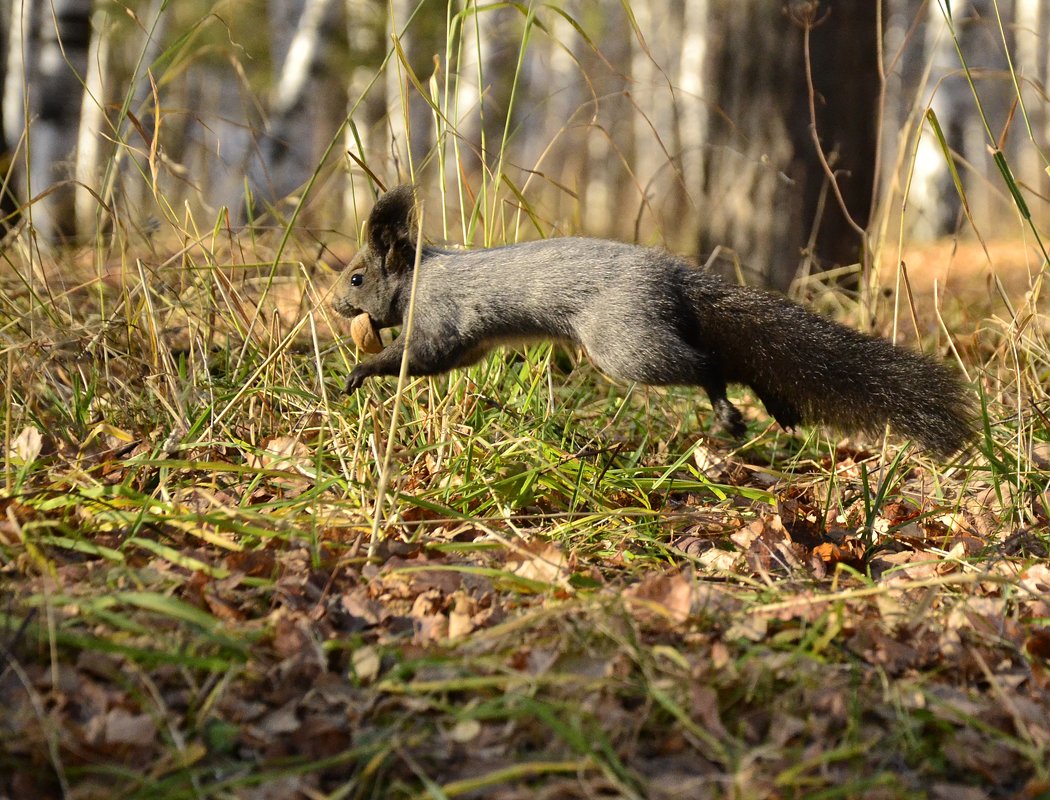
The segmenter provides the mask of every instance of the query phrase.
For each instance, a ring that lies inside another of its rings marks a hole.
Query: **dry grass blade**
[[[285,64],[259,5],[154,2],[96,13],[112,33],[111,69],[130,76],[123,98],[105,95],[109,157],[87,197],[99,224],[82,248],[47,245],[38,214],[69,187],[39,185],[2,214],[10,226],[0,258],[0,356],[4,479],[0,507],[0,796],[54,798],[483,797],[1045,797],[1050,787],[1050,401],[1050,323],[1043,305],[1045,201],[1026,171],[1047,161],[1037,144],[1040,112],[1018,54],[1007,52],[998,83],[1017,94],[995,112],[992,77],[973,69],[942,77],[910,59],[933,21],[946,26],[943,47],[970,57],[960,8],[909,20],[882,79],[923,73],[896,159],[879,157],[885,175],[862,244],[877,261],[894,226],[901,238],[888,266],[905,286],[912,324],[898,333],[934,357],[955,357],[981,397],[981,441],[947,464],[885,442],[810,428],[782,431],[748,390],[735,392],[749,435],[735,442],[707,432],[710,406],[692,389],[613,385],[570,348],[543,342],[497,352],[466,370],[341,393],[356,355],[330,305],[334,266],[349,262],[378,187],[414,176],[427,200],[428,231],[470,246],[581,232],[692,251],[709,221],[771,245],[804,184],[760,127],[775,116],[778,89],[738,119],[718,102],[749,69],[706,85],[683,58],[682,29],[709,46],[787,35],[781,10],[743,4],[707,16],[705,3],[533,4],[327,3],[353,25],[331,25],[316,49],[300,117],[311,134],[287,136],[281,111],[264,99]],[[822,107],[818,25],[810,46],[807,146],[820,145],[821,203],[836,213],[852,175],[840,167]],[[882,292],[858,301],[827,275],[805,282],[806,300],[859,328],[891,329]],[[937,207],[921,204],[932,152],[958,236],[927,244],[914,231]],[[961,87],[990,150],[978,162],[937,94]],[[782,251],[816,264],[820,227],[816,222]],[[750,256],[721,241],[706,267],[746,270]],[[1028,33],[993,3],[1003,47]],[[287,186],[281,182],[309,139],[314,148]],[[990,236],[989,208],[1017,225]],[[40,140],[22,140],[10,157],[25,163]],[[2,179],[3,198],[21,196],[14,172]],[[760,194],[776,212],[760,235]],[[791,60],[776,50],[778,88]],[[1032,152],[1017,151],[1023,118]],[[228,157],[224,183],[210,172]]]

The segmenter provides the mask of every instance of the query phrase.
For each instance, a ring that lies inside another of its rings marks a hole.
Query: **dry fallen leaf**
[[[825,563],[830,565],[849,561],[852,557],[850,553],[832,542],[825,542],[813,548],[813,554],[818,557]]]
[[[680,573],[672,575],[657,575],[649,577],[625,589],[622,594],[630,610],[640,619],[646,621],[669,620],[678,625],[688,619],[692,604],[693,588],[692,582]]]
[[[474,617],[476,610],[476,603],[466,594],[459,592],[456,596],[454,609],[449,613],[448,628],[449,639],[454,640],[462,637],[471,632],[475,628]]]
[[[477,720],[468,718],[457,722],[448,733],[448,738],[457,743],[464,744],[477,738],[482,729],[481,723]]]
[[[1050,469],[1050,442],[1039,442],[1032,445],[1031,452],[1032,459],[1036,467],[1043,470]]]
[[[248,454],[245,459],[249,465],[257,469],[267,469],[295,471],[312,466],[312,457],[309,449],[298,437],[280,436],[267,441],[258,455]]]
[[[31,425],[24,428],[11,442],[9,454],[14,464],[27,465],[35,461],[41,452],[43,440],[41,434],[38,429]]]
[[[156,734],[156,726],[153,718],[146,714],[133,714],[121,708],[113,708],[106,714],[104,730],[104,739],[107,744],[113,744],[143,746],[152,742]]]
[[[508,559],[507,564],[508,570],[519,577],[529,580],[552,584],[562,584],[568,579],[567,558],[556,544],[538,539],[519,547]]]
[[[353,672],[356,678],[363,683],[372,683],[380,672],[381,661],[378,651],[373,647],[367,645],[355,649],[352,654],[351,661]]]

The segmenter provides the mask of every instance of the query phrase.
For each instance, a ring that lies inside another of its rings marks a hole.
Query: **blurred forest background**
[[[713,252],[749,279],[784,287],[800,272],[872,264],[883,241],[921,241],[959,233],[989,239],[1023,236],[1024,226],[1001,170],[1008,163],[1036,219],[1046,219],[1050,5],[1049,0],[853,0],[766,2],[719,0],[518,3],[438,2],[434,0],[3,0],[3,201],[8,238],[48,249],[66,243],[146,242],[167,226],[307,225],[323,239],[355,234],[380,182],[415,181],[440,202],[445,237],[487,244],[495,229],[519,239],[573,232],[660,244],[704,259]],[[950,27],[954,26],[969,73],[963,70]]]

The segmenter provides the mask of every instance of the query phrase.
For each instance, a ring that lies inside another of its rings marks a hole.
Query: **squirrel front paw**
[[[351,395],[362,386],[369,374],[360,368],[355,368],[348,377],[344,391],[347,396]]]

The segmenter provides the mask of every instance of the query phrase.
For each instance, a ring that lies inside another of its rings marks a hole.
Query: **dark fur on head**
[[[367,312],[378,327],[388,327],[400,324],[416,252],[416,208],[413,188],[408,185],[401,185],[382,195],[373,207],[366,224],[365,245],[344,270],[336,284],[333,305],[338,312],[349,317]],[[409,282],[404,281],[407,274]]]
[[[414,188],[410,185],[399,185],[383,195],[378,199],[369,216],[367,227],[368,246],[377,254],[385,254],[386,258],[402,261],[407,260],[414,261],[416,233],[416,202]]]

